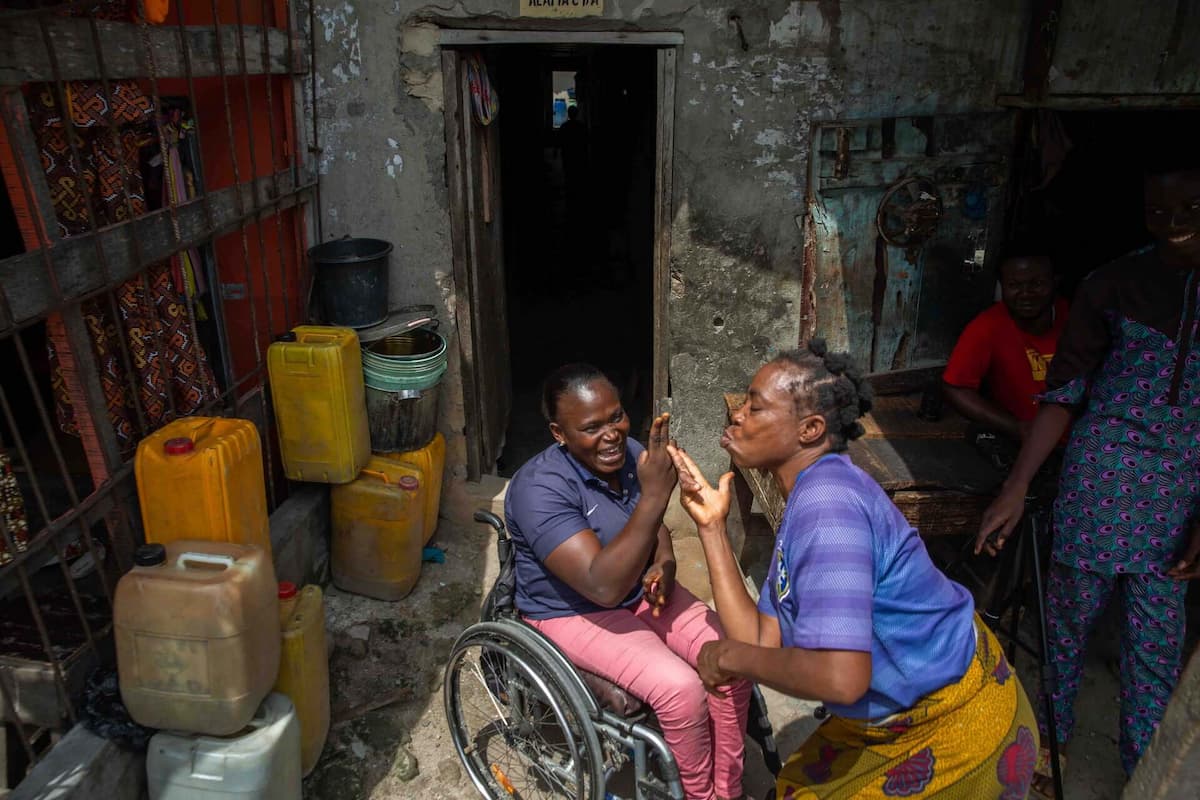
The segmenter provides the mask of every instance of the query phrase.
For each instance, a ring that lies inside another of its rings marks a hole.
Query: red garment
[[[1037,336],[1020,331],[1003,302],[998,302],[980,314],[967,325],[956,344],[943,376],[945,383],[959,388],[979,389],[985,385],[985,394],[1020,421],[1032,420],[1036,415],[1038,404],[1035,396],[1045,390],[1046,371],[1056,352],[1058,340],[1067,320],[1068,304],[1064,299],[1057,299],[1054,306],[1055,318],[1050,330]]]

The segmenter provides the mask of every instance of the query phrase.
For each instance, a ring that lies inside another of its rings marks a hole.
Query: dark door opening
[[[1023,187],[1014,216],[1014,239],[1024,243],[1022,247],[1043,249],[1054,261],[1062,277],[1062,292],[1070,298],[1081,280],[1094,269],[1125,254],[1152,243],[1144,224],[1143,179],[1148,165],[1156,169],[1193,164],[1195,143],[1200,140],[1200,111],[1107,111],[1061,112],[1039,117],[1040,154],[1034,153],[1034,159],[1061,165],[1040,188]]]
[[[513,386],[512,411],[497,471],[507,477],[552,440],[540,412],[540,387],[545,376],[560,364],[585,360],[603,369],[619,388],[636,437],[641,437],[653,409],[654,232],[657,80],[655,49],[635,46],[589,45],[533,46],[517,45],[488,47],[487,59],[502,105],[499,141],[506,297]]]

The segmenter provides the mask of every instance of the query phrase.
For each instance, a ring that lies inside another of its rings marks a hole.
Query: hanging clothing
[[[27,102],[57,218],[60,236],[66,237],[89,232],[89,200],[95,214],[97,227],[119,223],[145,212],[146,201],[139,165],[140,147],[154,140],[150,125],[153,114],[152,102],[132,80],[111,83],[107,96],[99,83],[71,82],[65,85],[66,100],[70,110],[69,118],[59,110],[55,91],[48,85],[43,85],[31,94]]]
[[[123,453],[132,453],[140,437],[136,401],[149,429],[157,428],[177,415],[188,415],[219,395],[216,380],[202,346],[193,335],[194,325],[184,294],[196,295],[197,283],[190,256],[185,270],[182,256],[154,266],[113,290],[118,319],[114,319],[109,304],[98,300],[86,301],[81,308],[91,337],[110,420]],[[95,82],[73,82],[66,87],[67,114],[60,110],[52,87],[42,86],[30,95],[29,106],[61,234],[66,237],[91,231],[90,214],[98,227],[126,221],[146,212],[147,202],[140,166],[141,147],[157,141],[152,124],[153,104],[134,81],[112,82],[109,94]],[[61,318],[53,314],[47,321],[49,356],[58,423],[65,433],[80,435],[71,389],[74,383],[59,354],[70,351]],[[120,337],[125,337],[133,376],[126,372]]]
[[[0,514],[3,518],[3,523],[17,551],[22,553],[26,548],[28,541],[28,524],[23,497],[16,478],[12,470],[11,455],[6,451],[0,448]],[[9,564],[15,555],[9,551],[7,541],[0,535],[0,565]]]

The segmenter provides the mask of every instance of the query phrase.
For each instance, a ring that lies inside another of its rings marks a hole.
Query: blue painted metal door
[[[943,364],[964,325],[995,298],[994,262],[1000,248],[1013,121],[1009,113],[930,117],[859,120],[819,125],[813,138],[808,211],[809,265],[813,321],[808,332],[826,338],[835,348],[847,350],[872,373]]]

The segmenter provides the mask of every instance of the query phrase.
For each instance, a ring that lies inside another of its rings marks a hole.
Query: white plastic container
[[[241,800],[301,800],[301,744],[299,724],[291,701],[283,694],[271,693],[265,700],[245,730],[226,738],[162,731],[151,737],[147,759],[149,800],[216,800],[220,798],[237,798]]]

